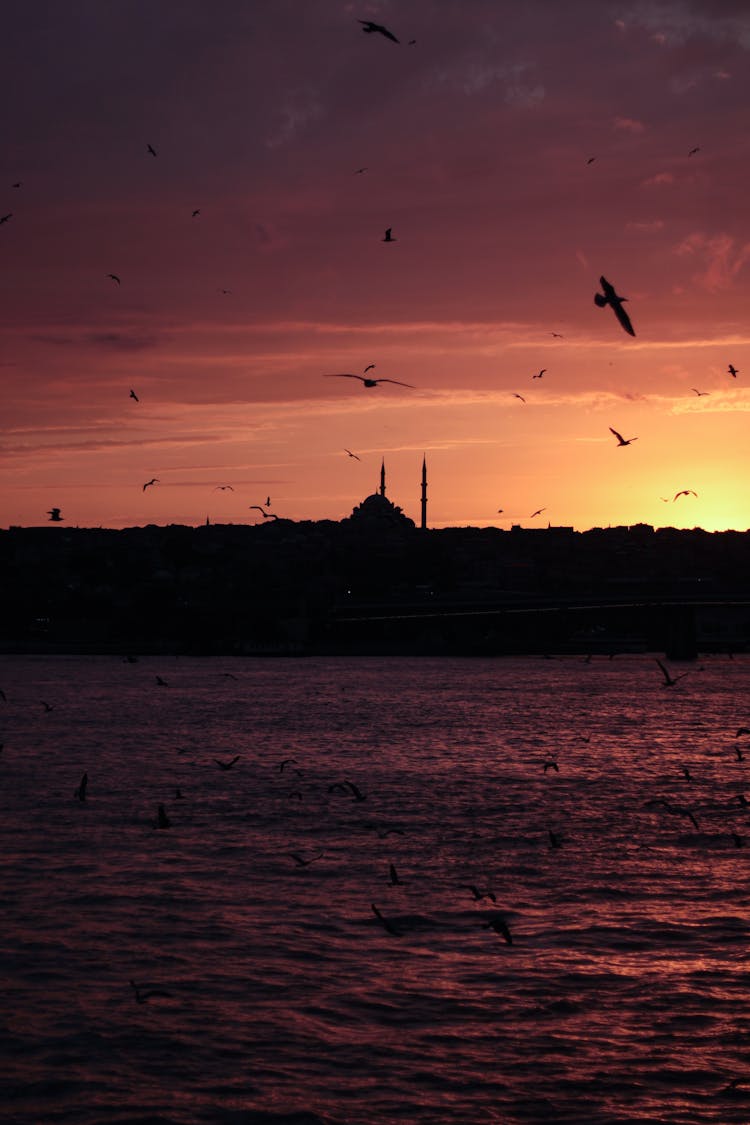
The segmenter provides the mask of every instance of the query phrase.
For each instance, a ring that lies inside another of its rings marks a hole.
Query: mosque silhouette
[[[379,489],[365,498],[359,505],[354,508],[349,519],[360,527],[390,527],[415,528],[415,522],[404,514],[402,508],[396,505],[386,497],[386,474],[384,460],[381,465]],[[427,530],[427,480],[426,457],[423,456],[421,484],[421,530]]]

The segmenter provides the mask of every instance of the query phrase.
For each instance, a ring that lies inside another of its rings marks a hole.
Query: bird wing
[[[666,683],[669,684],[673,680],[668,671],[662,662],[656,657],[655,660],[662,672]]]
[[[326,373],[323,377],[345,377],[354,378],[364,382],[364,377],[362,376],[350,373]]]
[[[619,322],[625,331],[633,337],[636,335],[628,315],[619,301],[612,302],[612,307]]]
[[[611,427],[609,427],[610,431],[618,440],[622,444],[626,444],[624,439],[621,434]]]
[[[390,379],[384,378],[376,380],[377,383],[385,382],[410,388],[415,389],[412,385]]]

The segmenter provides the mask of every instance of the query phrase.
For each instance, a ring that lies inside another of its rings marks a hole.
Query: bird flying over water
[[[139,398],[136,394],[133,389],[130,389],[129,396],[129,397],[133,399],[134,401],[139,402]]]
[[[672,676],[662,662],[658,658],[654,658],[656,662],[661,670],[664,677],[664,687],[672,687],[680,680],[689,674],[688,672],[684,672],[676,676]]]
[[[739,369],[736,369],[731,362],[728,366],[728,373],[734,378],[736,378],[738,373],[739,373]]]
[[[388,242],[394,242],[398,240],[392,237],[392,228],[386,228],[384,236],[381,241]]]
[[[143,1004],[152,998],[169,998],[172,994],[164,990],[157,989],[153,989],[143,992],[139,988],[131,978],[130,984],[134,991],[136,1000],[139,1004]]]
[[[635,332],[628,315],[622,306],[627,299],[618,295],[613,287],[604,276],[600,276],[600,282],[604,294],[596,293],[594,297],[595,304],[601,308],[609,304],[625,332],[635,337]]]
[[[74,792],[74,798],[78,799],[81,802],[85,802],[86,798],[86,791],[88,780],[87,772],[84,772],[79,785]]]
[[[143,493],[149,487],[155,484],[160,482],[158,478],[152,478],[151,480],[143,484],[142,489]]]
[[[525,403],[526,401],[524,397],[518,393],[513,393],[512,397],[514,397]]]
[[[121,285],[121,280],[119,276],[113,273],[109,273],[105,276],[110,279],[111,279],[119,285]]]
[[[631,444],[635,440],[639,439],[635,437],[628,439],[624,439],[621,434],[611,427],[609,427],[610,431],[617,439],[618,443],[618,447],[623,447]]]
[[[232,769],[236,763],[240,759],[240,755],[236,755],[233,759],[228,762],[224,762],[214,758],[215,763],[219,766],[219,768],[225,771]]]
[[[323,857],[324,853],[322,852],[317,855],[307,859],[296,853],[289,853],[291,858],[293,858],[297,865],[303,867],[307,866],[319,859]]]
[[[376,917],[387,932],[394,936],[402,936],[401,931],[396,928],[390,921],[384,917],[375,904],[371,903],[371,908]]]
[[[532,375],[533,380],[534,379],[541,379],[546,371],[548,369],[541,369],[538,374]]]
[[[673,498],[673,503],[679,496],[686,496],[691,494],[697,498],[697,494],[694,490],[690,489],[686,489],[677,492]]]
[[[53,508],[47,512],[50,518],[50,522],[60,522],[65,518],[61,516],[61,508]]]
[[[501,914],[493,915],[491,920],[482,924],[486,928],[490,928],[503,937],[507,944],[512,945],[513,939],[508,926],[504,918]]]
[[[351,458],[361,461],[361,458],[357,455],[349,450],[345,448],[344,451]]]
[[[470,890],[475,901],[480,901],[487,898],[496,903],[496,896],[491,890],[481,891],[473,884],[471,885],[464,885],[464,889]]]
[[[362,381],[365,387],[371,388],[376,386],[381,383],[389,383],[415,389],[412,385],[386,378],[374,379],[350,373],[333,373],[329,374],[325,374],[324,377],[340,377],[353,378]]]
[[[363,25],[362,30],[367,34],[378,33],[395,43],[400,43],[395,35],[382,25],[369,20],[363,20],[359,19],[358,22]]]

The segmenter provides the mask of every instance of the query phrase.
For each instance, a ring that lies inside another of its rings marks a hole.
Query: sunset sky
[[[376,487],[385,457],[389,497],[418,521],[422,453],[429,464],[429,525],[571,525],[580,530],[617,523],[746,530],[750,525],[750,8],[746,0],[609,3],[605,0],[179,0],[31,0],[5,10],[0,45],[0,91],[4,112],[0,180],[0,351],[2,402],[0,525],[40,525],[53,505],[62,509],[64,527],[259,522],[258,503],[290,519],[340,519]],[[610,309],[593,304],[602,274],[626,297],[636,336],[626,336]],[[326,373],[364,373],[414,385],[414,389],[322,377]],[[386,25],[401,42],[362,31],[367,18]],[[620,449],[609,427],[638,440]]]

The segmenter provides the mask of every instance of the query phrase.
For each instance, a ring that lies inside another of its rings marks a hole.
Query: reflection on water
[[[1,943],[3,1098],[9,1122],[280,1123],[666,1122],[725,1124],[750,1121],[749,909],[750,737],[735,732],[750,723],[750,659],[710,657],[669,689],[651,656],[591,660],[288,660],[12,658],[0,659],[0,723]],[[161,804],[170,827],[157,827]],[[75,796],[86,772],[85,801]]]

